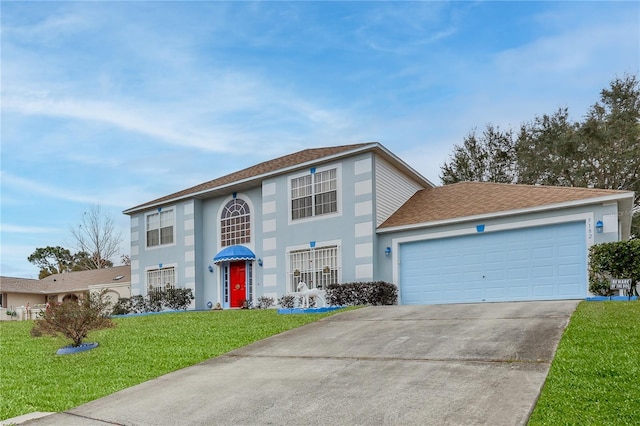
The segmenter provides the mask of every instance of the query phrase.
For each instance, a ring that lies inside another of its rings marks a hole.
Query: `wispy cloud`
[[[29,226],[15,225],[3,223],[0,226],[0,232],[10,233],[27,234],[36,234],[51,233],[55,233],[61,231],[58,228],[44,227]]]
[[[12,192],[21,192],[24,196],[28,196],[50,199],[57,199],[79,203],[92,204],[104,204],[105,198],[100,194],[78,194],[75,189],[64,188],[49,184],[43,181],[37,181],[14,175],[5,171],[1,171],[0,176],[4,190],[8,190]]]

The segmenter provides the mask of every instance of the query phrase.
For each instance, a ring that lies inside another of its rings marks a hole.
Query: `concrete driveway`
[[[224,355],[121,391],[67,411],[23,423],[31,425],[403,425],[525,425],[542,387],[559,340],[578,301],[553,301],[548,302],[495,303],[452,305],[369,307],[339,314],[256,343]]]

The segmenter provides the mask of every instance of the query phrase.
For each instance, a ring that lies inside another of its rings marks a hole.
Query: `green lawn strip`
[[[640,301],[630,302],[581,302],[574,313],[562,338],[540,397],[529,421],[529,425],[640,425]]]
[[[92,332],[85,342],[99,342],[100,346],[93,350],[69,355],[56,355],[57,349],[70,343],[62,337],[30,337],[30,330],[34,321],[0,321],[0,420],[36,411],[62,411],[156,377],[200,362],[253,342],[320,319],[335,313],[283,315],[271,310],[233,310],[202,312],[189,312],[118,318],[114,319],[117,327]]]

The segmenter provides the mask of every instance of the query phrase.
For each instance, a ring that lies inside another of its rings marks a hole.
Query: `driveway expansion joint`
[[[550,365],[551,361],[539,359],[535,360],[519,359],[494,359],[472,358],[438,358],[380,357],[348,356],[322,356],[300,355],[260,355],[226,354],[219,357],[250,359],[248,358],[270,358],[279,359],[330,360],[353,361],[362,361],[383,362],[396,361],[419,362],[471,363],[472,364],[541,364]]]
[[[93,421],[106,424],[108,425],[119,426],[126,426],[125,424],[108,421],[101,419],[81,415],[77,414],[67,411],[66,411],[62,413],[68,415],[73,416],[79,418]]]
[[[471,320],[475,321],[480,320],[518,320],[525,319],[523,320],[532,319],[557,319],[570,318],[570,316],[564,315],[542,315],[538,316],[530,316],[496,317],[459,317],[415,318],[404,318],[386,319],[382,320],[373,318],[367,319],[368,318],[359,319],[339,320],[338,322],[344,323],[345,322],[405,322],[438,321],[467,321]]]

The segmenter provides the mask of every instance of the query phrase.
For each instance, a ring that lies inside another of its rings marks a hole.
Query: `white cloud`
[[[23,97],[10,93],[4,95],[2,107],[3,109],[29,115],[49,116],[101,122],[126,130],[135,132],[160,139],[174,144],[198,147],[204,150],[225,151],[227,147],[222,143],[216,144],[215,141],[220,139],[213,136],[203,139],[203,135],[199,134],[188,129],[180,129],[168,116],[151,118],[146,114],[123,104],[118,105],[113,103],[70,98],[54,99],[50,97]]]

